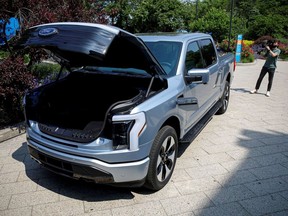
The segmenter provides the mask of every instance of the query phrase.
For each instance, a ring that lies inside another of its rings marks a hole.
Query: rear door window
[[[188,71],[195,68],[202,68],[204,67],[202,57],[200,52],[200,48],[197,42],[196,41],[189,44],[187,49],[185,62],[186,70],[187,71]]]
[[[202,39],[204,40],[200,40],[201,46],[201,51],[203,56],[205,67],[206,69],[217,62],[217,59],[215,49],[211,40],[212,39]]]

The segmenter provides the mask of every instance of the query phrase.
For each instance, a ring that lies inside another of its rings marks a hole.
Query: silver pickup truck
[[[178,33],[132,34],[116,27],[98,24],[70,23],[51,23],[32,27],[25,32],[19,43],[20,48],[30,47],[44,49],[62,65],[58,78],[54,81],[28,92],[24,98],[25,115],[27,124],[27,140],[29,152],[32,158],[48,169],[59,174],[73,178],[118,186],[143,186],[152,190],[160,190],[169,182],[176,164],[179,145],[192,141],[214,114],[223,114],[227,109],[235,65],[234,56],[231,52],[220,56],[216,51],[213,39],[210,35],[201,33]]]

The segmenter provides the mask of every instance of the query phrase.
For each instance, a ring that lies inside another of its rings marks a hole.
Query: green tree
[[[199,16],[197,17],[201,17],[203,16],[212,8],[216,8],[220,10],[230,11],[230,4],[231,0],[204,0],[202,1],[198,1],[198,8]]]
[[[131,10],[132,12],[136,6],[137,8],[140,2],[139,0],[112,0],[110,1],[105,1],[106,6],[105,7],[105,11],[110,18],[110,24],[111,24],[123,29],[128,29],[130,25],[131,19]]]
[[[189,28],[190,31],[195,32],[201,32],[210,33],[213,37],[214,39],[218,41],[222,41],[224,39],[228,38],[229,33],[230,15],[224,10],[218,9],[213,7],[209,9],[205,15],[195,21],[190,23]],[[241,20],[239,19],[235,19],[234,22],[238,26],[237,30],[241,32],[242,31],[239,29],[239,25],[241,28]],[[235,33],[235,28],[233,28],[232,37],[235,37],[236,31]]]
[[[288,20],[283,18],[283,16],[276,14],[269,14],[271,15],[264,16],[260,15],[255,17],[255,18],[251,23],[248,29],[248,34],[247,32],[246,37],[252,39],[256,39],[264,35],[268,35],[272,36],[276,38],[280,38],[287,37],[288,21]]]
[[[240,1],[236,1],[235,8],[235,16],[240,18],[245,19],[245,27],[248,28],[251,21],[253,21],[255,17],[256,16],[260,14],[259,8],[257,7],[256,0],[242,0]]]
[[[156,0],[121,0],[119,1],[110,1],[106,8],[107,12],[111,18],[112,24],[125,29],[134,33],[141,32],[169,32],[174,31],[185,28],[186,19],[188,19],[187,15],[188,11],[185,7],[186,4],[181,2],[180,0],[164,0],[160,1]]]
[[[288,27],[287,29],[288,17],[288,5],[286,0],[272,0],[268,1],[254,0],[237,0],[235,6],[235,15],[246,20],[245,24],[248,30],[244,37],[251,40],[256,39],[264,35],[274,35],[274,37],[283,38],[287,37],[287,33]]]

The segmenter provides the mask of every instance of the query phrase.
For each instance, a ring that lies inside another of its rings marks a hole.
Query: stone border
[[[6,128],[0,130],[0,143],[15,137],[20,135],[26,133],[25,123],[23,122],[20,123]]]
[[[246,63],[236,62],[236,66],[248,66],[255,65],[257,63],[257,59],[255,59],[254,62],[248,63]]]

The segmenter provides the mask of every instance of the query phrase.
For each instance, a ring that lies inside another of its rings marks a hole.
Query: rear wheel
[[[224,114],[227,110],[229,102],[230,96],[230,86],[228,81],[226,81],[224,91],[222,96],[220,100],[221,100],[221,105],[220,109],[215,113],[217,114]]]
[[[148,173],[146,179],[145,187],[156,191],[162,189],[169,181],[172,175],[176,163],[178,148],[178,141],[176,131],[170,126],[164,126],[158,133],[154,141],[150,154],[150,163]]]

